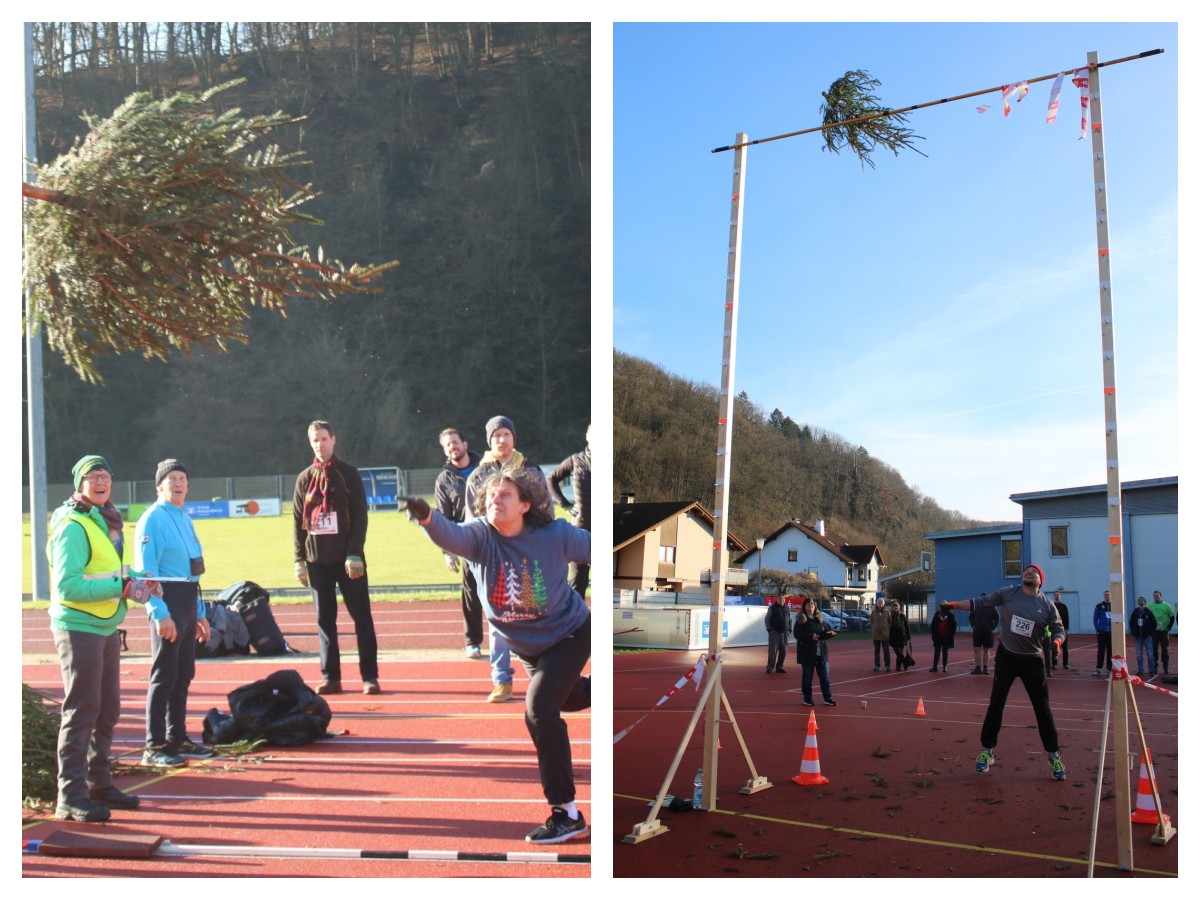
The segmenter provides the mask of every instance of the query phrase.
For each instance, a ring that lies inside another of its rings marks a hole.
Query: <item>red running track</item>
[[[359,691],[352,632],[341,636],[345,693],[328,698],[335,714],[329,729],[338,736],[298,748],[263,748],[251,756],[197,761],[171,772],[137,771],[118,776],[118,786],[143,798],[138,811],[115,811],[111,822],[98,826],[23,817],[23,840],[40,840],[57,830],[164,835],[174,844],[367,850],[383,852],[443,850],[470,856],[532,852],[577,856],[591,854],[590,838],[547,847],[527,844],[523,836],[549,814],[539,784],[535,754],[523,721],[524,672],[518,663],[513,702],[487,705],[490,682],[487,660],[466,660],[461,649],[461,617],[456,603],[377,603],[373,606],[380,645],[380,695],[364,696]],[[238,877],[474,877],[587,878],[589,864],[372,859],[162,858],[135,860],[68,858],[23,854],[22,875],[33,877],[111,876]],[[190,736],[199,740],[204,714],[212,707],[227,709],[226,694],[279,668],[295,668],[311,686],[320,681],[314,617],[309,606],[281,606],[273,608],[289,643],[307,651],[285,657],[200,660],[189,698]],[[113,748],[121,763],[136,763],[143,745],[149,638],[145,619],[131,614],[122,678],[123,711]],[[60,699],[61,681],[44,611],[25,610],[23,681]],[[580,808],[590,820],[590,714],[568,713]]]
[[[931,646],[914,645],[918,666],[904,673],[874,673],[871,642],[848,639],[831,646],[831,675],[837,707],[825,707],[815,684],[816,708],[802,706],[799,666],[790,661],[785,674],[764,674],[766,648],[725,650],[722,682],[756,770],[774,786],[748,796],[739,793],[752,774],[723,710],[715,812],[662,810],[657,819],[670,830],[640,843],[622,842],[647,817],[696,708],[698,693],[688,684],[655,711],[655,704],[697,661],[699,651],[615,655],[613,730],[618,733],[647,717],[614,746],[614,877],[1086,877],[1107,682],[1090,676],[1095,643],[1073,635],[1071,660],[1086,667],[1053,674],[1050,693],[1069,779],[1054,782],[1037,733],[1029,700],[1019,682],[1011,690],[996,756],[1000,764],[983,776],[973,769],[992,678],[972,675],[971,648],[953,650],[949,673],[930,673]],[[1114,829],[1118,815],[1128,821],[1130,810],[1117,810],[1113,790],[1114,746],[1110,724],[1097,841],[1096,877],[1177,877],[1180,837],[1162,846],[1151,845],[1152,825],[1132,825],[1134,872],[1118,871]],[[1179,828],[1178,700],[1140,687],[1136,699],[1155,764],[1160,795],[1173,824]],[[818,767],[829,784],[803,787],[790,780],[800,773],[811,709],[816,712]],[[688,799],[703,752],[703,729],[698,725],[669,789]],[[1131,774],[1131,805],[1137,796],[1139,766],[1135,758]],[[1140,746],[1130,717],[1130,748]],[[926,715],[915,715],[920,700]]]

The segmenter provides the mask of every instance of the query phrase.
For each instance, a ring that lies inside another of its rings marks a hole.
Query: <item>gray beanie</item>
[[[510,419],[504,416],[495,416],[488,421],[485,427],[486,441],[490,447],[491,438],[494,432],[501,428],[506,428],[512,433],[515,443],[515,427]]]
[[[172,458],[161,461],[158,465],[156,473],[155,482],[156,489],[160,485],[165,478],[173,471],[180,471],[187,475],[187,469],[179,460]]]

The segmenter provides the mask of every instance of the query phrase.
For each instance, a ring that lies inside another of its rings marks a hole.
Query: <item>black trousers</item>
[[[150,628],[152,657],[147,698],[146,725],[146,747],[177,745],[188,737],[186,727],[186,711],[189,689],[195,673],[195,658],[198,594],[198,585],[190,582],[163,582],[163,598],[177,630],[177,639],[173,642],[160,638],[153,622]]]
[[[1039,734],[1045,750],[1049,753],[1058,751],[1058,735],[1049,701],[1049,690],[1043,658],[1039,655],[1033,656],[1023,656],[1010,653],[1001,644],[996,650],[993,668],[994,675],[990,699],[981,733],[981,745],[990,750],[996,747],[1002,724],[1004,709],[1011,686],[1018,679],[1023,683],[1035,713]]]
[[[1159,660],[1161,657],[1162,671],[1164,674],[1168,672],[1169,656],[1169,643],[1170,633],[1167,631],[1156,630],[1153,636],[1152,669],[1157,669]]]
[[[307,562],[307,570],[318,624],[321,671],[324,678],[335,681],[341,681],[340,650],[338,644],[337,613],[337,592],[339,588],[348,613],[354,621],[361,679],[365,680],[378,680],[377,643],[370,606],[367,575],[351,580],[343,565],[329,565]]]
[[[476,581],[470,568],[465,560],[460,560],[462,578],[461,597],[461,608],[464,619],[464,638],[466,646],[481,647],[483,642],[483,614]]]
[[[581,678],[581,673],[590,657],[590,614],[588,620],[578,629],[535,658],[517,654],[530,679],[526,694],[525,724],[535,746],[541,782],[546,800],[553,806],[575,801],[575,785],[567,724],[560,714],[564,711],[575,711],[590,708],[590,679]]]

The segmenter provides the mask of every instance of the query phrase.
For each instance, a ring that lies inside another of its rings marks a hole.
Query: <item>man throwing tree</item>
[[[1052,642],[1060,648],[1065,638],[1065,632],[1054,604],[1040,592],[1045,576],[1040,566],[1031,563],[1024,568],[1020,585],[1002,589],[990,595],[948,604],[955,609],[982,610],[997,609],[1000,616],[1000,640],[995,655],[992,691],[981,733],[982,749],[976,761],[977,772],[986,773],[995,762],[994,750],[997,744],[1008,693],[1015,679],[1021,680],[1031,701],[1043,747],[1049,756],[1049,763],[1054,780],[1065,780],[1068,772],[1058,753],[1058,735],[1049,701],[1049,691],[1042,648],[1043,629],[1050,628]]]

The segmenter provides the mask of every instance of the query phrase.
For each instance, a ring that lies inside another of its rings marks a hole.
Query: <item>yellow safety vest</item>
[[[72,520],[83,527],[90,546],[90,558],[83,571],[83,580],[121,579],[124,575],[124,567],[109,536],[89,517],[71,512],[63,521],[60,528]],[[103,619],[110,619],[122,609],[124,602],[119,592],[115,598],[89,602],[69,601],[60,596],[56,599],[64,606]]]

